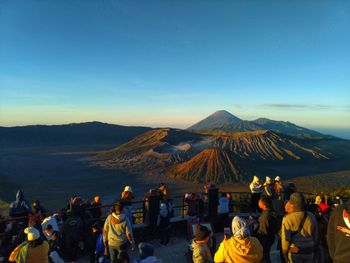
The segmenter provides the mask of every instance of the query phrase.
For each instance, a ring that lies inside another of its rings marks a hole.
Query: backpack
[[[80,240],[80,236],[83,229],[83,223],[81,219],[81,218],[75,216],[71,216],[67,218],[63,225],[62,234],[63,235],[65,240],[78,241]]]

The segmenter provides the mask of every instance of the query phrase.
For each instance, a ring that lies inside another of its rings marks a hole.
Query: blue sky
[[[63,0],[57,1],[1,0],[0,8],[0,125],[7,126],[34,124],[55,124],[96,120],[119,124],[156,126],[187,127],[217,110],[226,109],[241,118],[250,120],[261,117],[279,120],[287,120],[303,126],[338,135],[350,133],[350,1],[229,1],[181,0],[115,1]]]

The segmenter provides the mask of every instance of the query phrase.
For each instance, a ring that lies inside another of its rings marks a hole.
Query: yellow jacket
[[[263,250],[262,246],[258,240],[254,237],[248,237],[244,239],[239,239],[232,236],[230,239],[222,241],[219,248],[215,254],[214,258],[214,262],[217,263],[258,263],[261,261],[263,254]]]

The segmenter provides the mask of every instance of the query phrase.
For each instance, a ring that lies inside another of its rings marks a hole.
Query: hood
[[[16,195],[16,201],[23,201],[24,200],[24,196],[22,190],[19,190]]]
[[[235,249],[237,254],[244,255],[248,255],[255,254],[256,252],[251,240],[250,237],[248,237],[243,239],[235,238],[231,238],[230,240],[233,244],[234,249]]]
[[[126,218],[126,215],[124,214],[117,214],[114,212],[112,213],[111,222],[115,224],[120,224],[124,222]]]
[[[232,229],[233,236],[238,238],[243,239],[249,236],[249,231],[246,220],[238,216],[235,216],[232,221],[231,229]]]
[[[205,247],[208,246],[207,243],[202,242],[198,242],[194,239],[193,238],[191,245],[192,249],[195,250],[197,248]]]

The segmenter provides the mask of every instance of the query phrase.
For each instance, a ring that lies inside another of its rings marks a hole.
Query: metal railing
[[[234,213],[243,212],[249,212],[250,204],[251,192],[224,192],[225,193],[229,193],[231,197],[230,204],[232,207]],[[146,200],[137,200],[132,202],[131,212],[134,219],[134,224],[145,224],[146,214]],[[185,199],[185,195],[178,195],[171,198],[172,202],[172,206],[174,213],[173,217],[185,218],[187,214],[188,210],[188,204]],[[9,217],[0,218],[0,223],[6,222],[17,221],[22,221],[29,220],[30,216],[25,216],[13,217],[7,216]],[[113,204],[108,204],[106,205],[97,206],[91,207],[86,207],[85,210],[90,210],[100,208],[104,211],[104,215],[108,214],[110,209],[115,205]],[[312,193],[303,192],[307,203],[313,203],[317,194]],[[61,215],[61,216],[67,213],[67,211],[53,211],[51,212],[46,212],[42,217],[50,216],[56,214]],[[207,193],[198,193],[204,197],[204,204],[207,205]],[[350,200],[350,198],[346,197],[342,200],[346,201]],[[219,197],[223,192],[219,192]],[[104,216],[102,219],[106,217]]]

